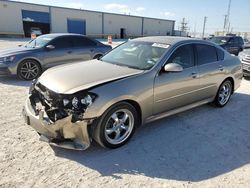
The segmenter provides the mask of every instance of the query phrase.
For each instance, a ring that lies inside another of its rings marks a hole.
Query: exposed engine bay
[[[65,118],[69,116],[72,116],[71,122],[74,123],[78,121],[82,121],[84,119],[83,115],[86,110],[93,102],[96,98],[97,97],[95,94],[83,92],[78,92],[74,94],[62,94],[54,93],[56,92],[50,90],[38,82],[38,83],[33,82],[30,88],[30,100],[34,110],[35,110],[36,115],[38,115],[39,111],[44,110],[47,114],[50,121],[55,122],[61,119]]]
[[[30,105],[33,110],[34,115],[39,118],[34,124],[40,124],[38,132],[41,135],[40,140],[45,141],[51,144],[70,149],[75,149],[84,150],[90,146],[89,129],[92,120],[84,120],[84,114],[87,108],[93,103],[97,96],[97,95],[91,93],[83,92],[78,92],[74,94],[59,94],[55,92],[50,90],[38,82],[33,82],[31,86],[29,91],[30,95],[29,97]]]

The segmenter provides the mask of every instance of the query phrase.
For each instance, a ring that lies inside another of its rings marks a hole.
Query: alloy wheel
[[[23,63],[20,68],[20,76],[25,79],[27,80],[31,80],[37,77],[38,77],[40,70],[39,72],[39,67],[37,63],[32,61],[27,61]]]
[[[130,135],[133,130],[134,124],[134,118],[133,113],[126,109],[119,109],[110,116],[105,126],[105,137],[107,141],[111,144],[115,144],[116,145],[121,143],[127,139]]]
[[[230,82],[225,82],[221,87],[219,91],[218,101],[220,104],[221,105],[225,105],[228,101],[231,95],[232,91],[232,87]]]

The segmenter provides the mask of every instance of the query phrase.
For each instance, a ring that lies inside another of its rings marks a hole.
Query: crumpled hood
[[[43,85],[49,89],[57,93],[64,94],[71,94],[83,90],[111,81],[138,74],[143,72],[143,70],[139,70],[121,66],[96,60],[92,60],[88,61],[75,63],[59,66],[49,69],[42,74],[38,81]]]
[[[4,50],[0,50],[0,57],[5,56],[13,55],[21,53],[23,53],[35,50],[34,48],[16,47],[18,48],[13,48]]]

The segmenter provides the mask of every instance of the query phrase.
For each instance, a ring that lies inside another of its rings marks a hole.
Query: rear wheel
[[[219,107],[224,107],[228,102],[232,94],[233,89],[232,84],[233,83],[229,80],[227,80],[223,82],[219,88],[218,92],[214,101],[214,104]]]
[[[133,106],[128,103],[124,102],[120,103],[119,103],[107,110],[101,118],[95,130],[95,139],[101,146],[111,148],[117,148],[125,144],[132,136],[138,123],[138,115],[136,110]]]
[[[40,75],[42,71],[40,65],[37,61],[33,60],[24,60],[23,63],[22,61],[18,67],[17,74],[20,79],[27,80],[32,80],[40,76]]]

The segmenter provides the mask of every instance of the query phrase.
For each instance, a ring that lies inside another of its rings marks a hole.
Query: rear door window
[[[244,45],[244,42],[242,38],[241,37],[237,37],[238,41],[239,46],[240,45]]]
[[[203,44],[198,44],[194,45],[196,46],[197,59],[197,63],[198,65],[202,65],[212,63],[217,61],[217,55],[216,48],[212,46]]]
[[[94,41],[85,37],[82,37],[78,36],[80,37],[76,36],[78,37],[73,37],[73,43],[74,47],[93,47],[97,46],[97,43]]]

